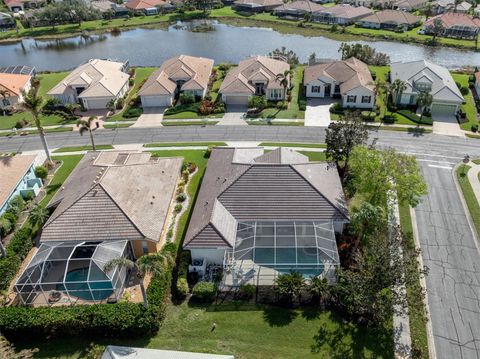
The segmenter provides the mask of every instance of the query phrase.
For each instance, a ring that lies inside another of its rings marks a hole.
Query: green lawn
[[[39,95],[45,97],[47,97],[47,92],[49,91],[69,74],[69,72],[54,72],[50,73],[43,73],[38,75],[38,78],[40,81]]]
[[[236,359],[262,359],[271,358],[280,359],[303,358],[393,358],[393,351],[391,330],[360,327],[350,324],[334,313],[307,308],[300,310],[291,310],[275,307],[231,303],[209,307],[191,306],[184,304],[176,306],[170,304],[167,308],[166,319],[157,335],[149,338],[119,340],[114,337],[95,342],[105,345],[109,344],[199,352],[226,354],[234,355]],[[83,358],[90,341],[82,338],[68,338],[44,341],[33,341],[26,343],[16,343],[19,350],[23,345],[39,348],[39,352],[35,354],[35,358]],[[212,323],[216,323],[216,330],[211,332]]]
[[[265,125],[270,126],[268,125],[275,126],[304,126],[304,121],[286,121],[278,122],[266,120],[248,120],[246,121],[248,125]]]
[[[299,153],[303,154],[308,157],[310,161],[318,161],[322,162],[326,161],[326,156],[325,152],[311,151],[299,151]]]
[[[22,136],[30,135],[34,135],[38,134],[38,130],[27,130],[29,131],[23,130],[19,130],[16,134],[12,132],[2,132],[0,133],[0,137]],[[48,128],[44,129],[45,134],[46,133],[65,132],[69,132],[73,130],[73,128],[71,127],[57,127],[53,128]]]
[[[421,301],[417,300],[421,295],[422,288],[420,282],[420,277],[414,286],[408,286],[407,291],[409,318],[412,344],[416,347],[420,348],[423,354],[421,358],[428,359],[428,339],[426,325],[427,327],[427,320],[424,303]],[[405,204],[399,205],[400,213],[400,222],[401,228],[407,239],[407,245],[413,249],[415,246],[413,235],[413,230],[410,212],[410,207]]]
[[[105,128],[103,129],[110,129],[123,128],[127,128],[131,126],[133,124],[129,123],[122,123],[114,124],[104,123],[103,127]]]
[[[172,142],[168,143],[162,142],[164,143],[152,143],[144,144],[143,147],[184,147],[203,146],[224,146],[228,145],[224,142]]]
[[[270,147],[294,147],[313,148],[326,148],[326,144],[306,143],[294,143],[274,142],[263,142],[259,144],[259,146]]]
[[[84,151],[88,151],[93,150],[92,146],[73,146],[71,147],[62,147],[57,149],[52,152],[55,153],[62,153],[69,152]],[[97,145],[95,150],[109,150],[115,148],[111,145]]]
[[[477,201],[475,194],[471,185],[468,179],[467,174],[471,167],[463,164],[458,167],[456,171],[456,175],[469,211],[474,223],[477,234],[480,234],[480,205]]]
[[[162,125],[165,126],[190,126],[209,125],[215,125],[220,121],[209,121],[195,120],[193,121],[162,121]]]
[[[471,131],[471,125],[479,123],[477,119],[477,112],[473,96],[471,91],[469,89],[469,93],[464,97],[467,104],[461,105],[461,109],[466,113],[468,122],[460,125],[463,130]],[[463,86],[468,88],[468,81],[469,75],[466,74],[452,73],[453,79],[459,83]]]

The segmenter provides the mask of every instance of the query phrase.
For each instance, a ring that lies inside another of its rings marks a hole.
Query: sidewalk
[[[471,186],[475,194],[478,203],[480,204],[480,180],[479,176],[480,170],[480,165],[474,163],[474,162],[470,161],[467,165],[471,167],[471,168],[467,173],[468,178]]]

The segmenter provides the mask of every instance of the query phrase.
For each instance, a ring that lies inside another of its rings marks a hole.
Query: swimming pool
[[[57,285],[57,289],[65,292],[68,291],[69,296],[74,296],[84,300],[91,301],[95,300],[97,301],[107,299],[113,292],[113,288],[112,284],[109,280],[101,281],[92,281],[88,282],[88,268],[78,268],[67,273],[64,284]]]

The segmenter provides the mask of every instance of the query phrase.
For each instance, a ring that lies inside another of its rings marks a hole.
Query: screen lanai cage
[[[42,243],[37,252],[31,260],[15,285],[15,290],[23,304],[34,305],[44,305],[80,303],[99,303],[111,299],[118,299],[122,294],[125,285],[127,274],[127,268],[117,266],[109,271],[104,271],[105,264],[113,259],[121,257],[131,257],[131,250],[127,240],[119,240],[117,241],[93,242],[50,242]]]
[[[332,283],[335,279],[335,271],[339,264],[339,260],[333,222],[298,221],[246,221],[238,223],[234,248],[226,252],[224,263],[225,275],[223,285],[228,286],[238,286],[245,283],[251,283],[257,285],[272,285],[277,277],[282,274],[294,271],[301,273],[306,279],[318,276],[326,277]]]

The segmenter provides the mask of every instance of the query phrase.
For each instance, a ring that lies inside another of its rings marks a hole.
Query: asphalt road
[[[467,153],[474,157],[480,157],[480,140],[428,135],[416,136],[403,132],[380,131],[371,133],[370,139],[375,139],[379,147],[393,147],[400,151],[416,154],[429,187],[429,193],[416,209],[417,221],[424,262],[430,269],[426,282],[437,358],[454,359],[458,358],[467,359],[480,357],[480,252],[468,221],[453,179],[453,168]],[[184,127],[145,129],[126,129],[98,131],[95,135],[97,144],[129,144],[134,143],[208,141],[259,141],[298,142],[324,142],[325,129],[304,127],[250,126],[237,127],[231,126],[214,126],[210,127]],[[41,149],[41,144],[37,136],[0,138],[0,152],[17,152]],[[89,145],[88,136],[81,137],[77,132],[46,134],[50,147]]]

